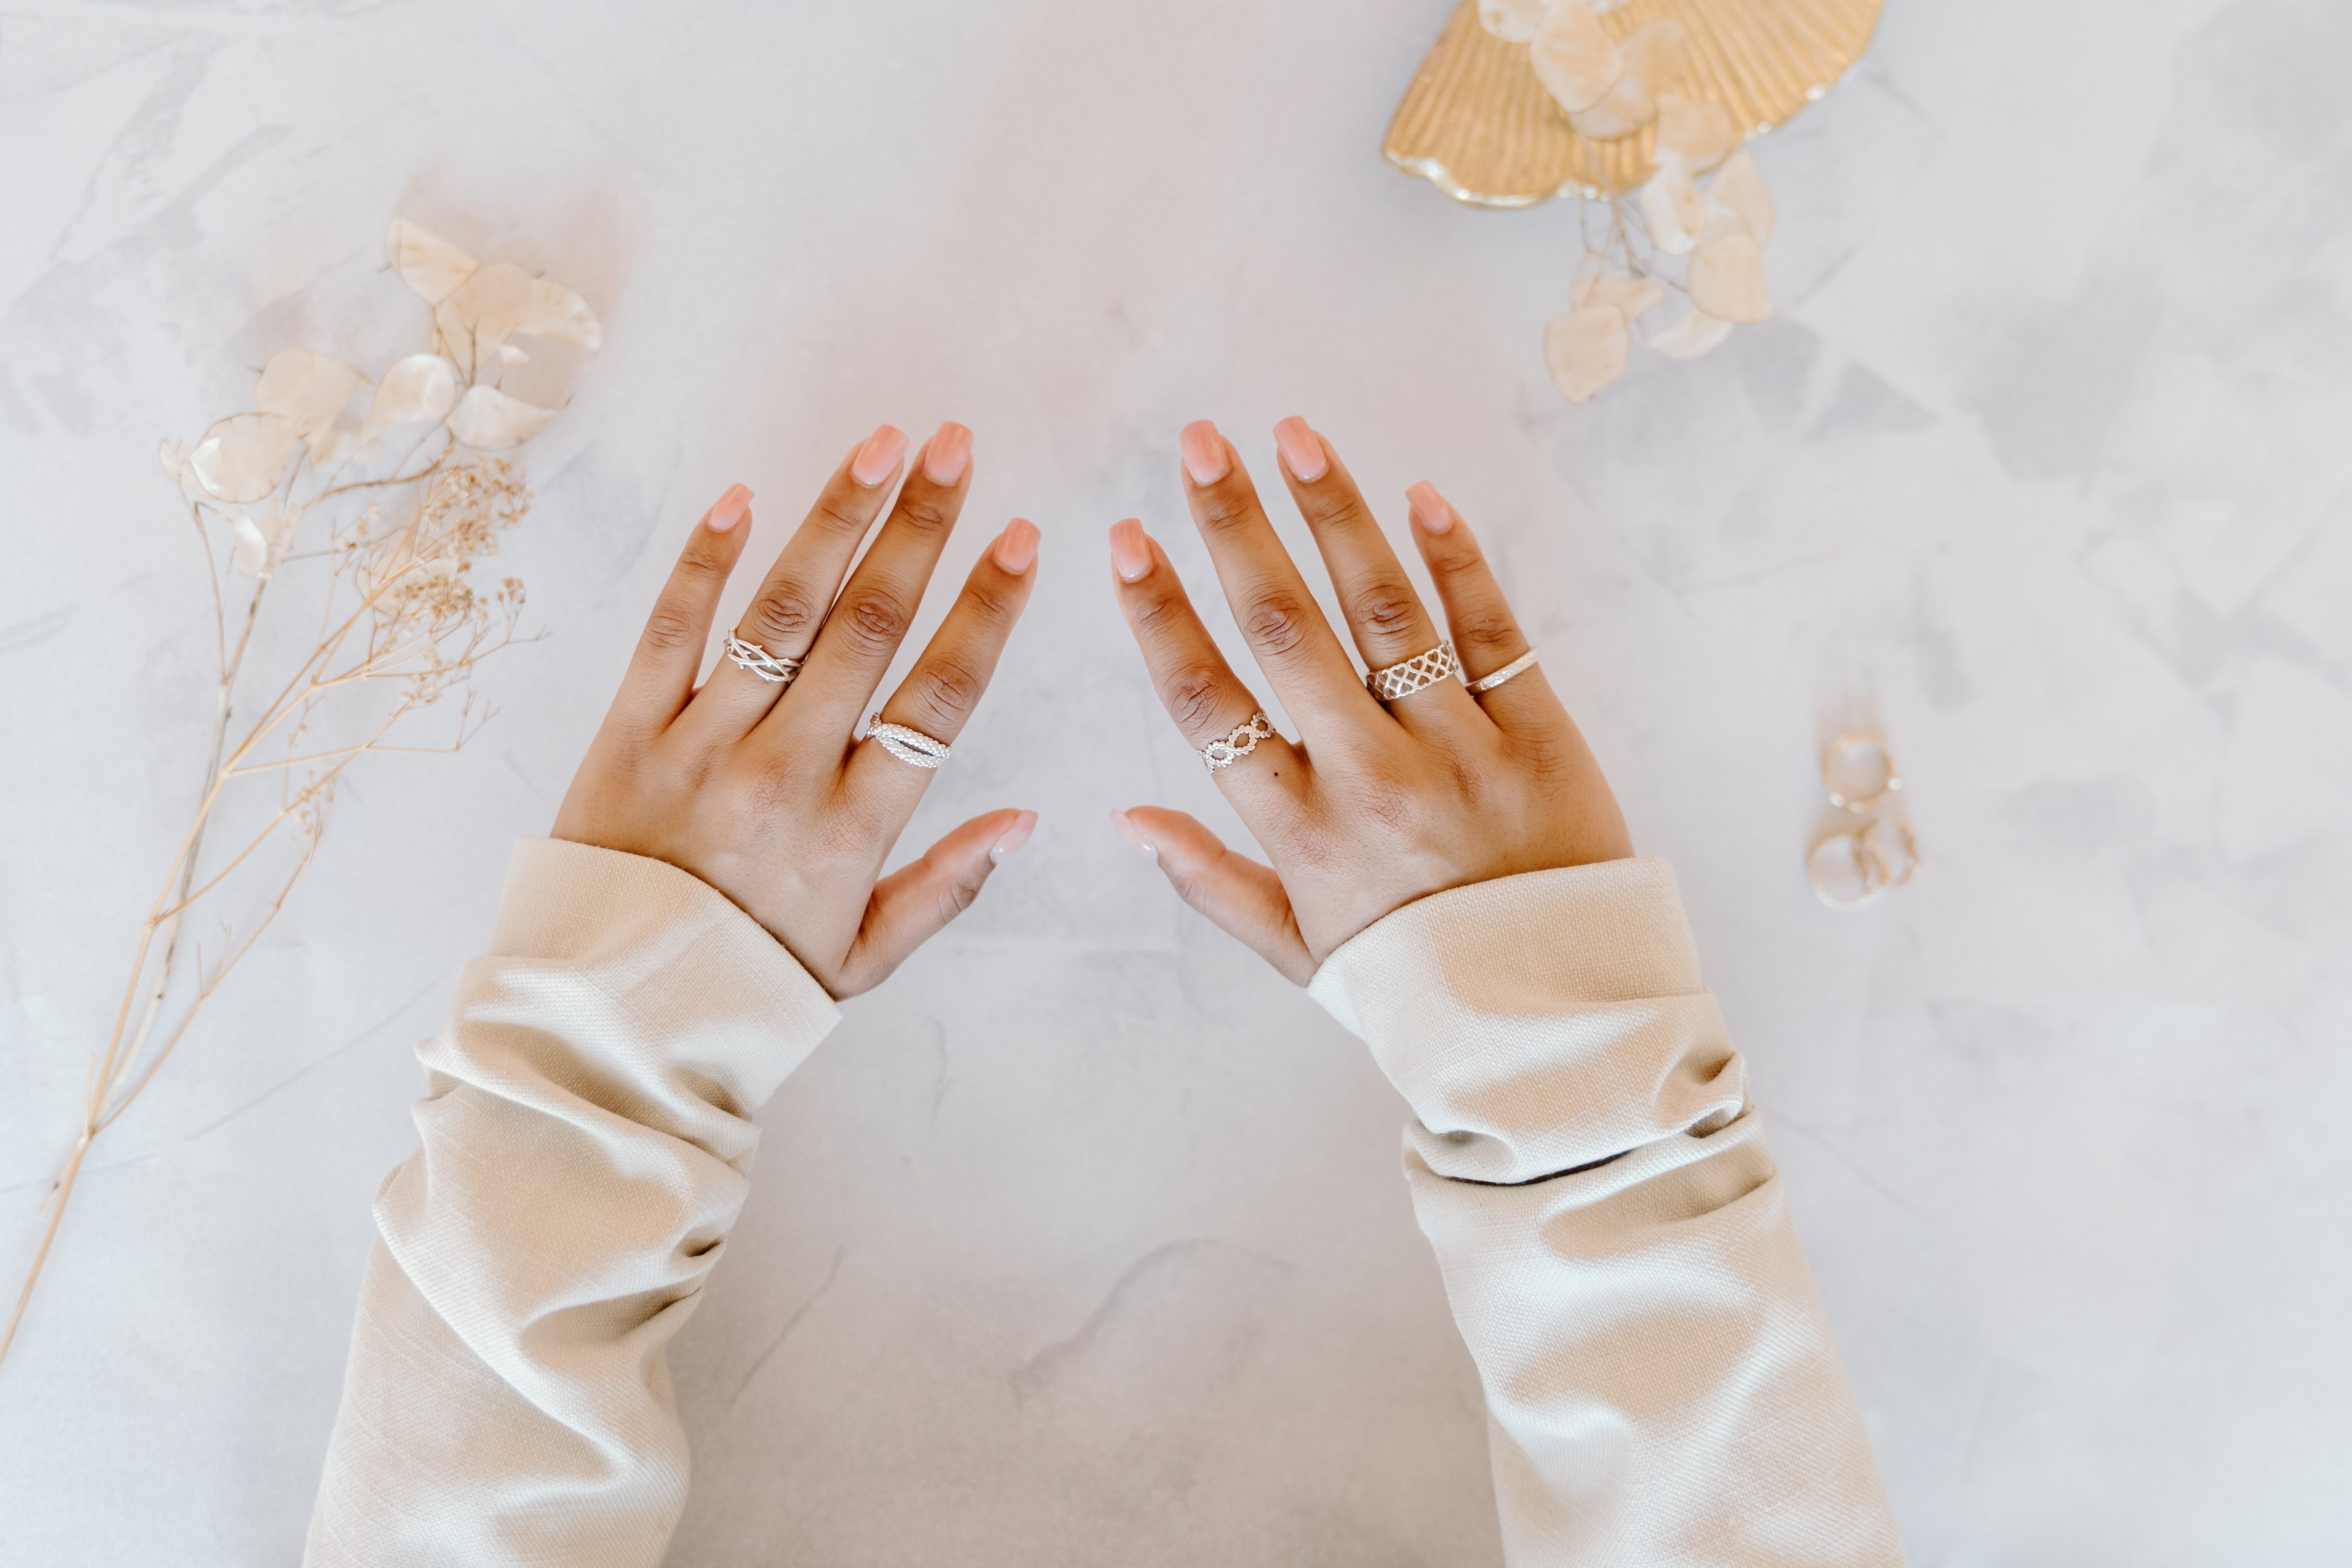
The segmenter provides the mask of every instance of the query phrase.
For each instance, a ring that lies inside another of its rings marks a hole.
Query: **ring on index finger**
[[[1255,713],[1246,723],[1237,726],[1225,737],[1211,742],[1199,752],[1206,770],[1213,772],[1218,771],[1252,753],[1260,742],[1273,737],[1275,731],[1263,710]]]

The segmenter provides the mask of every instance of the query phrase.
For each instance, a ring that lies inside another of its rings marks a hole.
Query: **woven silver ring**
[[[1538,661],[1537,651],[1530,649],[1500,668],[1476,680],[1465,682],[1465,689],[1474,695],[1480,695],[1498,688],[1517,675],[1535,666]]]
[[[1441,643],[1436,647],[1401,662],[1371,672],[1366,678],[1366,683],[1375,698],[1387,704],[1460,673],[1460,664],[1450,643]]]
[[[725,641],[725,650],[728,658],[738,666],[769,683],[789,685],[800,671],[803,659],[772,656],[761,646],[730,633]]]
[[[911,766],[927,770],[936,769],[950,757],[951,749],[949,744],[908,727],[884,722],[877,712],[869,718],[867,738],[877,741],[891,756]]]
[[[1212,772],[1220,770],[1250,754],[1261,741],[1272,738],[1274,731],[1265,713],[1259,710],[1246,723],[1235,727],[1226,737],[1213,741],[1199,750],[1205,767]]]

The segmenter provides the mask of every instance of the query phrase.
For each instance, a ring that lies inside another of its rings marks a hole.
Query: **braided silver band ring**
[[[1387,704],[1460,673],[1460,666],[1451,643],[1442,643],[1434,648],[1401,662],[1369,673],[1365,683],[1376,698]]]
[[[730,633],[725,641],[725,652],[730,660],[764,681],[787,686],[798,674],[803,661],[798,658],[780,658],[771,655],[761,646]]]
[[[949,744],[908,727],[884,722],[877,712],[869,718],[867,738],[877,741],[891,756],[911,766],[927,770],[936,769],[950,757],[951,749]]]
[[[1200,750],[1200,755],[1206,768],[1213,773],[1226,767],[1253,752],[1261,741],[1272,738],[1274,731],[1265,713],[1259,710],[1246,723],[1235,727],[1227,737],[1214,741]]]
[[[1465,689],[1475,696],[1493,690],[1537,664],[1538,657],[1536,650],[1530,649],[1500,668],[1476,680],[1465,682]]]

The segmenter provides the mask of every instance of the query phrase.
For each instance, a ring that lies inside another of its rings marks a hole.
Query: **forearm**
[[[1618,861],[1464,887],[1405,907],[1335,952],[1316,978],[1314,993],[1367,1042],[1418,1115],[1405,1143],[1416,1215],[1437,1252],[1453,1307],[1487,1394],[1503,1534],[1513,1563],[1879,1564],[1900,1562],[1900,1548],[1843,1372],[1717,1007],[1700,982],[1670,870],[1657,861]]]
[[[389,1176],[375,1204],[379,1237],[365,1280],[344,1393],[308,1545],[310,1563],[657,1563],[685,1497],[688,1450],[672,1405],[665,1347],[693,1308],[742,1202],[758,1132],[749,1119],[837,1016],[829,998],[758,925],[698,880],[658,862],[549,839],[519,845],[490,954],[468,966],[447,1026],[423,1050],[430,1092],[417,1109],[421,1150]]]

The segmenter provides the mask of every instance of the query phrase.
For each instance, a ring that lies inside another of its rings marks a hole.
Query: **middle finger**
[[[735,637],[775,659],[801,660],[808,654],[856,551],[889,496],[889,480],[898,474],[907,444],[904,434],[884,424],[841,463],[803,521],[783,548],[733,632]],[[750,731],[772,707],[787,683],[766,679],[724,656],[689,707],[682,721],[705,728],[712,740],[732,743]]]
[[[812,723],[847,744],[848,736],[902,643],[963,503],[970,480],[971,432],[951,421],[934,433],[902,488],[896,505],[829,613],[801,672],[784,697],[753,732],[756,737],[781,737],[785,728]]]
[[[1186,496],[1241,632],[1312,749],[1319,734],[1328,741],[1380,723],[1382,716],[1268,519],[1233,448],[1209,421],[1188,425],[1181,436]]]

